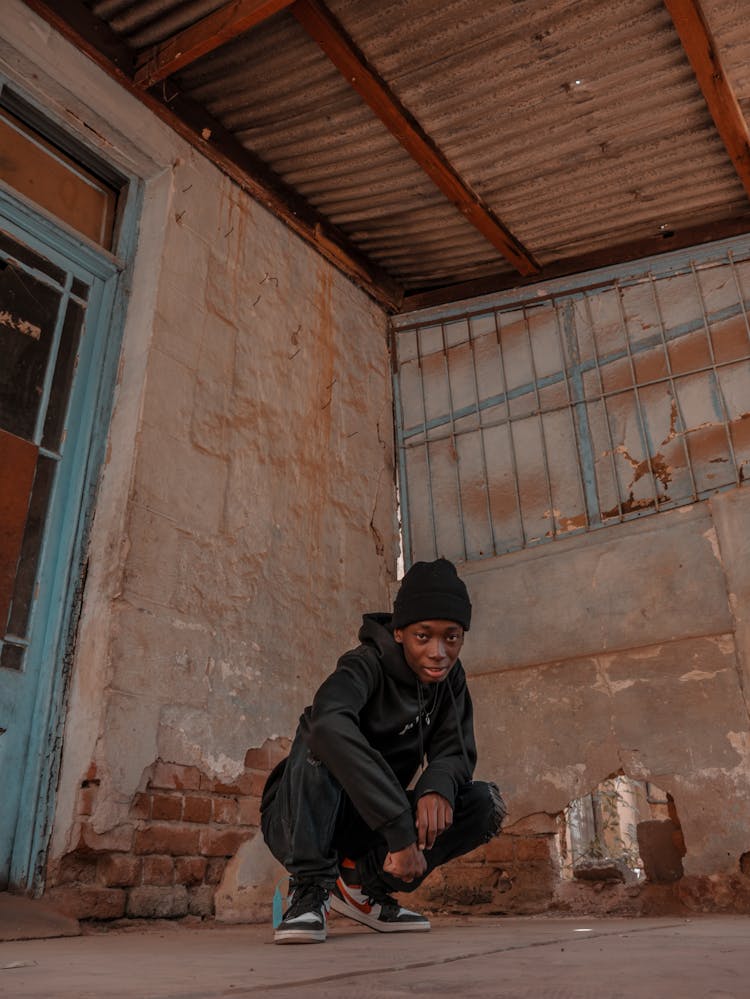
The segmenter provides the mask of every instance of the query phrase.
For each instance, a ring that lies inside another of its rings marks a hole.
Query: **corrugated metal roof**
[[[383,0],[328,0],[328,5],[361,50],[463,178],[543,265],[670,230],[734,218],[748,212],[747,195],[721,142],[663,0],[493,0]],[[184,69],[175,80],[183,93],[203,107],[407,289],[428,288],[513,269],[433,184],[289,13],[283,12]],[[88,5],[138,52],[223,6],[223,0],[96,0]],[[740,100],[750,107],[750,31],[744,3],[739,0],[703,0]]]
[[[497,253],[446,199],[289,14],[280,14],[252,32],[202,59],[176,78],[184,93],[202,105],[368,253],[408,287],[439,284],[456,278],[463,279],[498,269]],[[419,210],[419,225],[409,226],[413,210]],[[500,270],[510,269],[502,260]]]

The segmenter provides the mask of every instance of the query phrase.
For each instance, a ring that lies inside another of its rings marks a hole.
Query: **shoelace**
[[[294,891],[291,903],[284,918],[294,917],[308,911],[324,906],[328,895],[328,891],[320,885],[314,883],[299,885]]]
[[[397,915],[400,909],[400,905],[389,895],[385,894],[369,895],[367,901],[371,904],[377,904],[381,906],[381,910],[383,914],[389,914],[393,916]]]

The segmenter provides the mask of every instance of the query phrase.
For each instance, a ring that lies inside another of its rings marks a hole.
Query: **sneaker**
[[[327,915],[330,908],[329,891],[324,887],[312,882],[299,884],[294,890],[290,904],[274,934],[274,943],[311,943],[324,942],[326,938]]]
[[[373,895],[363,891],[361,887],[349,884],[340,875],[331,894],[331,907],[338,913],[380,932],[429,931],[431,927],[429,920],[423,915],[400,906],[394,898],[384,892]]]

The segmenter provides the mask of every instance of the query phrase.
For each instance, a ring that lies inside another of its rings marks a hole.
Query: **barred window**
[[[492,306],[436,318],[403,317],[395,328],[397,427],[402,508],[407,559],[447,557],[463,561],[489,557],[701,500],[745,481],[750,461],[750,244],[735,242],[733,248],[662,260],[643,270],[572,288],[540,298],[530,288]]]

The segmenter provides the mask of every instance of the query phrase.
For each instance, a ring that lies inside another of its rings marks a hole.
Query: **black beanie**
[[[457,622],[468,632],[471,619],[471,604],[466,586],[457,573],[455,566],[448,560],[441,558],[433,562],[417,562],[406,572],[394,602],[392,621],[393,628],[402,628],[419,621],[434,620],[444,620]]]

